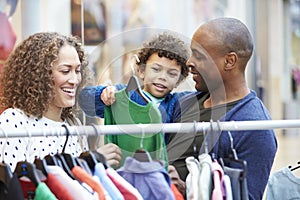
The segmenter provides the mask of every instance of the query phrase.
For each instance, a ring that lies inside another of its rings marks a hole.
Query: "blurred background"
[[[209,19],[224,16],[238,18],[248,26],[255,42],[255,51],[247,68],[247,78],[249,87],[255,90],[270,112],[273,119],[299,119],[300,98],[299,94],[300,76],[300,0],[19,0],[0,0],[0,12],[7,16],[9,24],[5,24],[0,21],[0,48],[6,47],[2,43],[14,35],[16,40],[11,40],[14,46],[31,34],[40,31],[56,31],[66,34],[79,35],[89,55],[90,65],[93,75],[91,84],[101,84],[126,83],[132,72],[129,64],[134,53],[148,37],[155,33],[167,30],[176,32],[188,43],[193,33],[199,25]],[[299,129],[283,129],[276,131],[279,147],[273,169],[275,171],[289,165],[296,165],[300,158],[300,154],[295,147],[300,144]],[[189,77],[177,90],[194,90],[194,83]],[[83,122],[87,123],[92,120],[83,115]],[[12,29],[10,33],[5,32],[8,26]],[[6,57],[0,57],[0,65]]]

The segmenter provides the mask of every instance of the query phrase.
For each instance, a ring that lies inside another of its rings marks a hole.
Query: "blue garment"
[[[249,195],[249,199],[262,199],[264,191],[266,186],[277,149],[277,141],[273,130],[247,130],[243,131],[230,131],[233,139],[233,145],[236,150],[239,159],[247,161],[247,183]],[[211,109],[211,118],[215,121],[219,119],[221,121],[242,121],[265,120],[271,120],[270,115],[265,107],[254,91],[252,91],[246,96],[237,102],[229,103],[223,106],[224,111],[219,117],[218,114],[219,110],[222,106],[217,106]],[[177,169],[181,168],[183,172],[178,172],[183,180],[186,178],[181,176],[186,170],[184,166],[185,158],[191,156],[190,153],[193,152],[193,145],[195,134],[192,133],[188,134],[170,134],[170,137],[167,146],[169,160]],[[203,102],[208,98],[202,98],[206,93],[200,93],[196,95],[187,95],[176,105],[173,118],[175,122],[191,122],[191,120],[204,121],[199,114],[205,115],[203,106]],[[221,133],[211,132],[207,134],[207,143],[210,153],[212,153],[217,157],[227,158],[229,154],[231,145],[229,136],[225,130]],[[202,149],[204,148],[201,141]],[[225,110],[229,107],[229,111]],[[210,139],[214,138],[214,142]],[[231,167],[237,167],[232,165],[231,165]]]
[[[102,92],[106,87],[107,86],[103,86],[99,85],[100,86],[88,86],[82,89],[79,96],[79,104],[82,110],[89,116],[97,116],[103,118],[104,118],[104,109],[105,105],[102,101],[100,97],[100,96]],[[162,116],[162,122],[165,123],[169,123],[173,122],[173,117],[172,119],[174,108],[176,107],[174,107],[179,98],[189,93],[195,93],[193,92],[179,92],[177,93],[172,93],[168,94],[166,98],[160,103],[159,108],[160,111]],[[146,104],[144,100],[140,97],[140,95],[135,92],[130,96],[130,99],[137,103],[141,105],[145,105]],[[115,86],[117,90],[120,90],[126,87],[126,85],[122,84],[117,84]]]
[[[158,162],[154,161],[150,162],[140,162],[135,159],[131,157],[127,157],[123,166],[116,171],[127,181],[136,188],[145,200],[174,200],[175,198],[172,191],[170,186],[171,182],[170,178],[168,174],[163,165]]]
[[[279,199],[282,200],[286,200],[299,199],[300,195],[300,189],[299,191],[300,185],[300,178],[295,176],[288,167],[279,170],[273,173],[270,177],[268,184],[266,195],[266,200],[275,200]]]
[[[124,198],[120,191],[118,189],[107,175],[104,167],[102,163],[98,163],[95,165],[94,174],[94,175],[98,177],[101,183],[110,196],[111,196],[112,200],[124,200]]]

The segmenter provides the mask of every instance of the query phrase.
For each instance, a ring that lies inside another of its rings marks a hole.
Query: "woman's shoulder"
[[[14,108],[9,108],[5,109],[2,113],[1,112],[0,119],[6,118],[8,119],[20,117],[21,118],[28,118],[28,116],[26,116],[26,115],[22,110]]]
[[[25,114],[22,110],[15,108],[8,108],[1,113],[0,118],[0,127],[3,128],[30,128],[40,128],[47,127],[60,126],[64,123],[60,122],[57,122],[49,119],[45,117],[39,118],[33,116],[29,116]]]

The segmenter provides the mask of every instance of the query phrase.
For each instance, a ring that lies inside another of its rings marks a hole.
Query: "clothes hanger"
[[[93,173],[88,164],[87,161],[81,158],[77,157],[75,157],[75,159],[77,166],[79,166],[87,172],[88,174],[93,175]]]
[[[1,182],[7,186],[8,186],[8,185],[10,181],[13,176],[13,174],[10,167],[6,162],[5,164],[4,158],[3,156],[3,159],[1,163],[0,164],[0,182]],[[7,133],[0,127],[2,132],[4,133],[6,140],[7,140],[8,136],[7,138]],[[6,141],[2,150],[2,155],[4,155],[4,150],[6,146],[7,142]]]
[[[193,143],[193,155],[195,159],[198,159],[198,155],[199,153],[200,155],[200,150],[198,154],[197,152],[196,142],[194,138]],[[196,122],[194,119],[194,126],[193,126],[194,128],[193,133],[195,139],[197,132]]]
[[[62,153],[57,153],[53,156],[49,155],[45,156],[44,160],[45,158],[47,162],[48,165],[50,163],[54,165],[59,166],[74,180],[76,180],[76,179],[71,171],[72,167],[77,166],[76,162],[73,157],[69,154],[66,154],[65,152],[65,148],[66,148],[70,133],[69,130],[66,125],[61,125],[66,128],[66,139],[63,148]]]
[[[60,158],[61,160],[65,160],[66,164],[68,165],[69,169],[71,169],[75,166],[77,166],[76,160],[75,159],[71,154],[65,153],[65,149],[67,145],[68,139],[70,135],[70,131],[67,125],[63,124],[65,125],[61,125],[66,129],[67,137],[66,135],[66,140],[64,144],[62,152],[60,154],[56,154],[56,156]]]
[[[86,151],[81,153],[79,157],[79,158],[84,159],[87,163],[92,172],[93,170],[94,172],[95,165],[100,162],[102,163],[106,170],[109,167],[106,159],[104,155],[100,153],[95,150],[92,151]],[[96,125],[92,123],[91,125],[94,129],[97,136],[99,135],[98,129],[97,129]],[[96,150],[96,146],[95,144],[95,148]],[[97,142],[96,143],[97,145]]]
[[[87,154],[89,153],[93,155],[94,158],[89,158],[90,162],[95,162],[96,165],[98,162],[102,163],[105,169],[106,169],[110,166],[109,165],[106,158],[103,154],[100,153],[95,150],[91,151],[90,150]],[[91,125],[94,129],[97,136],[99,136],[100,135],[96,125],[95,124],[91,124]],[[93,166],[96,166],[92,163],[89,163]],[[97,149],[96,145],[95,148],[96,149]],[[95,157],[95,161],[94,159]]]
[[[43,174],[47,177],[48,176],[47,163],[45,159],[35,158],[34,163],[36,167],[36,169],[37,169],[41,170]]]
[[[143,92],[139,83],[139,81],[136,75],[135,74],[135,70],[133,66],[134,64],[133,60],[130,65],[130,66],[132,70],[133,74],[130,78],[128,82],[126,89],[125,87],[126,94],[130,95],[130,92],[134,91],[138,93],[138,95],[142,97],[142,99],[146,102],[144,103],[149,103],[150,101]],[[140,61],[137,55],[136,54],[133,57],[137,60],[135,61],[139,63]]]
[[[34,184],[37,188],[38,185],[41,181],[37,173],[35,164],[26,161],[26,160],[24,161],[20,161],[18,162],[14,171],[14,175],[15,174],[19,177],[17,178],[24,177],[24,176],[29,178]]]
[[[235,163],[241,166],[242,171],[241,176],[240,175],[241,180],[245,178],[246,178],[247,168],[247,162],[244,160],[239,159],[233,145],[233,138],[230,131],[227,131],[228,137],[229,135],[230,143],[230,149],[229,154],[227,158],[219,158],[220,163],[223,168],[229,163]]]
[[[35,164],[28,162],[27,161],[27,154],[25,154],[25,161],[21,161],[17,162],[16,169],[15,167],[14,174],[16,174],[18,178],[26,176],[24,177],[26,177],[30,179],[37,188],[38,185],[41,181],[37,173],[36,167]],[[30,130],[26,129],[28,128],[26,126],[25,128],[28,134],[29,140],[30,142],[31,137],[31,133]],[[28,145],[26,147],[26,152],[28,152]],[[29,144],[31,142],[27,143]]]
[[[110,166],[109,165],[106,158],[102,153],[98,152],[95,150],[92,151],[92,152],[94,155],[97,161],[98,162],[102,163],[105,169],[106,169]]]
[[[133,158],[134,158],[139,161],[142,162],[151,162],[152,160],[151,156],[149,152],[143,148],[144,131],[144,130],[143,126],[142,128],[141,126],[142,130],[142,137],[140,141],[140,148],[136,150],[134,154],[133,153]]]
[[[88,166],[91,171],[94,171],[95,166],[98,162],[94,154],[90,151],[84,151],[86,152],[82,152],[79,157],[80,158],[86,161],[86,162]]]

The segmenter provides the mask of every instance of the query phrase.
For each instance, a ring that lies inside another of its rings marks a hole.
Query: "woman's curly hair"
[[[189,69],[186,64],[187,60],[189,56],[189,50],[187,44],[182,40],[174,34],[169,32],[164,32],[154,37],[150,40],[149,41],[144,43],[142,48],[138,53],[139,63],[137,60],[136,64],[137,64],[139,69],[146,67],[146,63],[149,58],[152,54],[157,53],[159,57],[164,57],[174,61],[174,58],[181,67],[181,75],[179,81],[180,82],[185,79],[188,75],[189,71]]]
[[[82,81],[77,91],[77,93],[84,83],[88,62],[83,48],[79,39],[74,36],[67,36],[54,32],[41,32],[32,35],[19,44],[6,61],[0,78],[0,82],[2,87],[1,104],[4,108],[16,108],[20,109],[29,116],[33,116],[41,118],[54,98],[54,83],[52,73],[52,63],[58,59],[59,50],[66,44],[73,46],[77,51],[81,64]],[[73,107],[63,108],[61,119],[65,119],[72,116]]]

